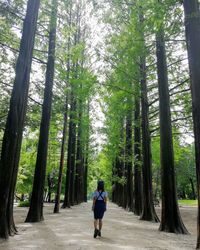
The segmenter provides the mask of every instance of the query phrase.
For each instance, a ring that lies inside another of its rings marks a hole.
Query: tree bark
[[[133,211],[133,168],[132,159],[133,151],[132,153],[133,148],[132,141],[132,111],[131,109],[128,113],[126,121],[126,144],[125,148],[126,160],[125,162],[127,171],[127,202],[126,207],[129,209],[127,210]]]
[[[66,94],[65,108],[64,115],[63,133],[62,140],[61,150],[60,161],[59,172],[58,176],[58,180],[56,196],[55,200],[54,213],[59,213],[60,203],[60,199],[62,184],[62,180],[64,164],[65,148],[67,134],[67,130],[68,114],[68,94]]]
[[[76,170],[75,187],[75,200],[78,205],[82,200],[83,181],[83,177],[82,173],[83,163],[82,146],[82,102],[80,99],[79,104],[79,110],[78,127],[77,144],[77,148],[76,153],[77,151],[76,158]]]
[[[141,133],[140,129],[141,125],[140,118],[140,99],[136,97],[135,102],[135,112],[134,123],[135,121],[134,128],[134,213],[137,215],[141,215],[142,211],[142,176],[141,169],[142,171],[141,160]]]
[[[72,121],[72,138],[71,136],[72,142],[71,151],[71,155],[68,155],[69,158],[70,156],[70,176],[71,174],[70,181],[70,194],[69,192],[70,198],[70,205],[74,206],[75,192],[75,183],[76,163],[76,136],[77,130],[76,132],[77,108],[77,103],[75,89],[76,91],[76,86],[72,86],[72,95],[73,99],[72,103],[73,109],[73,117],[71,121]],[[80,18],[80,14],[79,12],[80,8],[79,4],[77,4],[76,8],[76,32],[74,36],[74,44],[75,46],[79,43],[80,39],[79,26]],[[74,67],[73,74],[74,79],[78,79],[79,62],[77,58],[75,65],[74,63]]]
[[[164,32],[162,26],[157,34],[156,41],[157,69],[158,78],[159,96],[159,103],[160,125],[160,134],[161,168],[161,179],[162,201],[162,206],[161,221],[159,230],[162,231],[174,233],[179,233],[186,234],[187,230],[184,225],[181,218],[177,202],[177,195],[175,182],[174,161],[173,143],[171,122],[170,103],[168,82],[167,69],[166,54],[165,49]]]
[[[38,146],[36,165],[34,177],[33,187],[29,211],[25,222],[38,222],[43,220],[43,201],[45,180],[46,168],[47,157],[48,147],[49,129],[51,113],[52,97],[52,91],[54,79],[55,52],[56,38],[57,13],[57,0],[52,0],[52,8],[50,24],[49,41],[48,60],[47,65],[45,85],[44,94],[44,98],[42,110],[42,115],[40,127],[40,132]]]
[[[200,45],[199,47],[200,41],[200,15],[199,4],[198,0],[185,0],[183,1],[185,16],[185,27],[187,47],[188,53],[189,63],[191,82],[192,104],[192,108],[194,127],[195,149],[196,166],[197,184],[198,208],[197,231],[197,248],[200,249],[200,69]]]
[[[88,180],[87,182],[88,178],[88,153],[89,147],[88,142],[86,146],[86,151],[84,163],[84,202],[87,202],[87,192]]]
[[[51,174],[48,174],[47,178],[48,188],[48,197],[47,202],[51,203],[49,202],[51,202],[52,190],[52,183]],[[44,201],[44,198],[43,199]]]
[[[118,206],[123,206],[123,186],[121,182],[117,181],[116,184],[116,189],[115,194],[116,192],[115,198],[116,196],[116,201],[115,201]],[[123,162],[120,155],[120,151],[118,156],[117,154],[116,161],[116,172],[118,179],[122,179],[123,175]]]
[[[156,222],[160,221],[156,214],[153,202],[152,181],[152,165],[150,137],[149,125],[148,104],[147,90],[146,77],[146,61],[144,56],[141,60],[141,90],[142,122],[142,144],[143,164],[142,168],[143,182],[143,192],[142,199],[143,197],[142,206],[142,211],[140,219],[150,221]]]
[[[76,97],[73,96],[73,105],[72,103],[73,109],[73,117],[71,121],[72,123],[72,132],[71,143],[72,141],[71,150],[71,154],[67,156],[71,157],[70,158],[70,176],[71,174],[70,181],[70,205],[73,206],[74,204],[74,200],[75,184],[75,180],[76,156],[76,105],[77,105],[76,101]]]
[[[76,126],[75,122],[76,114],[75,116],[76,108],[76,103],[74,95],[74,91],[72,87],[71,91],[70,112],[69,129],[68,144],[68,148],[67,167],[66,176],[65,193],[64,202],[62,206],[62,208],[70,207],[70,205],[73,205],[74,189],[74,177],[75,159],[76,139]]]
[[[87,131],[86,134],[87,132],[85,147],[84,165],[84,185],[83,183],[84,189],[83,187],[84,191],[83,198],[85,203],[86,201],[87,203],[87,194],[88,178],[88,166],[89,150],[89,143],[90,135],[89,137],[90,133],[90,128],[89,123],[87,127]],[[87,108],[87,112],[86,110],[88,119],[89,121],[90,111],[90,102],[88,98]]]
[[[14,191],[16,183],[20,153],[24,123],[25,116],[26,112],[28,93],[32,58],[37,22],[40,0],[29,0],[27,6],[26,16],[24,20],[22,36],[20,44],[20,49],[15,71],[16,73],[10,104],[2,146],[1,152],[0,169],[0,201],[1,199],[0,208],[0,238],[8,238],[12,230],[17,231],[15,229],[13,217],[13,207]]]

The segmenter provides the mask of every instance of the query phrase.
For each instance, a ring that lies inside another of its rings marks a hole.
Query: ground
[[[159,223],[154,223],[141,221],[132,213],[126,211],[114,204],[108,202],[108,211],[105,213],[104,222],[101,238],[93,239],[93,224],[91,206],[91,202],[87,202],[69,209],[61,209],[60,214],[53,214],[53,204],[49,205],[45,203],[44,211],[45,221],[38,223],[24,223],[27,212],[27,208],[15,208],[15,218],[18,229],[18,235],[12,237],[7,241],[0,241],[0,250],[54,250],[119,250],[140,250],[144,249],[159,250],[163,249],[172,250],[188,250],[195,249],[196,239],[196,221],[197,207],[182,207],[180,208],[183,220],[190,233],[189,235],[179,235],[160,232],[158,231]],[[158,215],[160,215],[160,208],[156,208]]]

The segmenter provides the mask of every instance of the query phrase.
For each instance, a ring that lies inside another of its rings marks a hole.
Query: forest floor
[[[108,202],[108,209],[105,215],[102,233],[102,237],[94,239],[93,236],[93,215],[91,209],[91,202],[87,202],[69,209],[61,209],[60,214],[53,214],[53,204],[45,204],[44,211],[45,221],[38,223],[24,223],[24,222],[28,209],[15,207],[15,220],[19,231],[17,236],[12,237],[7,241],[0,241],[0,250],[54,250],[94,250],[98,249],[105,250],[136,250],[149,249],[156,250],[160,249],[179,250],[188,250],[195,249],[196,241],[196,221],[197,207],[182,207],[180,208],[183,220],[190,233],[189,235],[181,235],[159,232],[158,229],[159,224],[139,220],[133,213],[125,211],[114,204]],[[158,206],[156,209],[159,216],[160,216],[160,209]]]

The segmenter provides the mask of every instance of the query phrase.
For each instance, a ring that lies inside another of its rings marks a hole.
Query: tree
[[[82,119],[83,107],[82,100],[79,101],[78,110],[79,108],[78,120],[77,139],[76,159],[76,166],[75,185],[75,200],[76,204],[79,204],[81,201],[82,203],[83,194],[82,196],[83,188],[83,153],[82,130]],[[82,86],[79,87],[82,89]]]
[[[8,236],[16,232],[13,217],[13,201],[18,169],[23,129],[27,103],[29,84],[30,73],[31,67],[33,50],[37,21],[40,0],[28,0],[26,16],[24,20],[22,36],[20,46],[20,50],[16,66],[16,73],[10,104],[2,146],[0,165],[0,198],[1,202],[0,207],[0,238],[8,238]]]
[[[29,211],[25,222],[38,222],[44,219],[43,216],[43,200],[45,179],[48,144],[49,130],[50,119],[51,113],[52,95],[52,91],[54,79],[55,52],[56,40],[57,11],[57,0],[52,0],[52,8],[50,24],[49,40],[48,63],[47,61],[46,77],[44,94],[44,98],[42,110],[42,115],[40,127],[40,132],[38,146],[37,158],[34,179],[33,187]]]
[[[154,207],[153,199],[152,180],[152,160],[151,155],[150,134],[149,128],[148,107],[147,87],[146,84],[146,61],[144,56],[141,60],[141,92],[142,124],[142,151],[143,159],[142,168],[143,184],[142,205],[142,212],[140,218],[140,219],[145,220],[157,222],[159,221],[159,219],[156,214]]]
[[[162,198],[162,209],[161,222],[159,230],[169,232],[186,234],[187,230],[184,225],[182,221],[177,202],[177,198],[175,181],[174,160],[172,133],[171,123],[170,104],[168,84],[167,66],[166,59],[165,44],[163,27],[161,26],[157,34],[156,41],[157,68],[158,76],[159,98],[160,125],[160,131],[161,165],[161,176]]]
[[[198,201],[198,208],[197,231],[197,248],[200,249],[200,190],[200,149],[200,84],[199,86],[200,78],[200,70],[199,72],[200,64],[200,46],[199,48],[200,40],[200,15],[199,4],[198,0],[194,0],[188,1],[184,0],[183,3],[185,15],[185,29],[187,46],[190,72],[191,82],[192,104],[192,108],[194,127],[195,146],[196,166],[197,181]]]
[[[141,137],[140,110],[140,98],[136,97],[135,98],[135,103],[134,122],[134,213],[137,215],[141,215],[142,211],[142,186],[141,159]]]
[[[84,166],[83,183],[83,198],[84,202],[87,202],[87,198],[88,182],[88,168],[89,158],[88,160],[89,156],[89,137],[90,133],[89,128],[90,128],[89,123],[89,111],[90,105],[89,105],[90,103],[88,99],[87,103],[86,112],[87,121],[88,120],[86,128],[85,143],[84,158],[83,162]]]
[[[74,178],[74,175],[71,175],[72,167],[74,170],[75,164],[75,159],[76,139],[76,126],[75,122],[76,116],[76,103],[74,94],[74,90],[73,88],[71,89],[70,106],[69,126],[68,146],[67,169],[66,174],[65,193],[64,201],[62,207],[63,208],[70,207],[70,205],[73,205],[73,201],[74,193],[71,194],[71,178]],[[71,196],[71,200],[70,198]]]
[[[132,164],[133,158],[133,149],[132,140],[133,142],[132,133],[132,124],[133,118],[132,120],[133,112],[133,107],[132,96],[130,97],[129,95],[129,98],[127,100],[129,108],[127,113],[126,120],[126,137],[125,154],[125,158],[126,156],[125,162],[127,174],[127,180],[126,189],[127,201],[126,208],[130,210],[131,211],[133,211],[133,162]]]
[[[65,147],[67,134],[67,130],[68,112],[68,94],[66,94],[65,108],[64,115],[63,129],[62,140],[61,150],[60,161],[59,171],[57,187],[57,191],[55,200],[54,213],[59,213],[60,202],[60,198],[62,185],[62,178],[64,165]],[[68,74],[69,77],[69,74],[68,72]],[[69,69],[68,71],[69,72]]]

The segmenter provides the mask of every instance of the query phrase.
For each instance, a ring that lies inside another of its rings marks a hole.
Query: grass
[[[178,200],[178,204],[180,205],[193,206],[197,206],[197,200]]]

